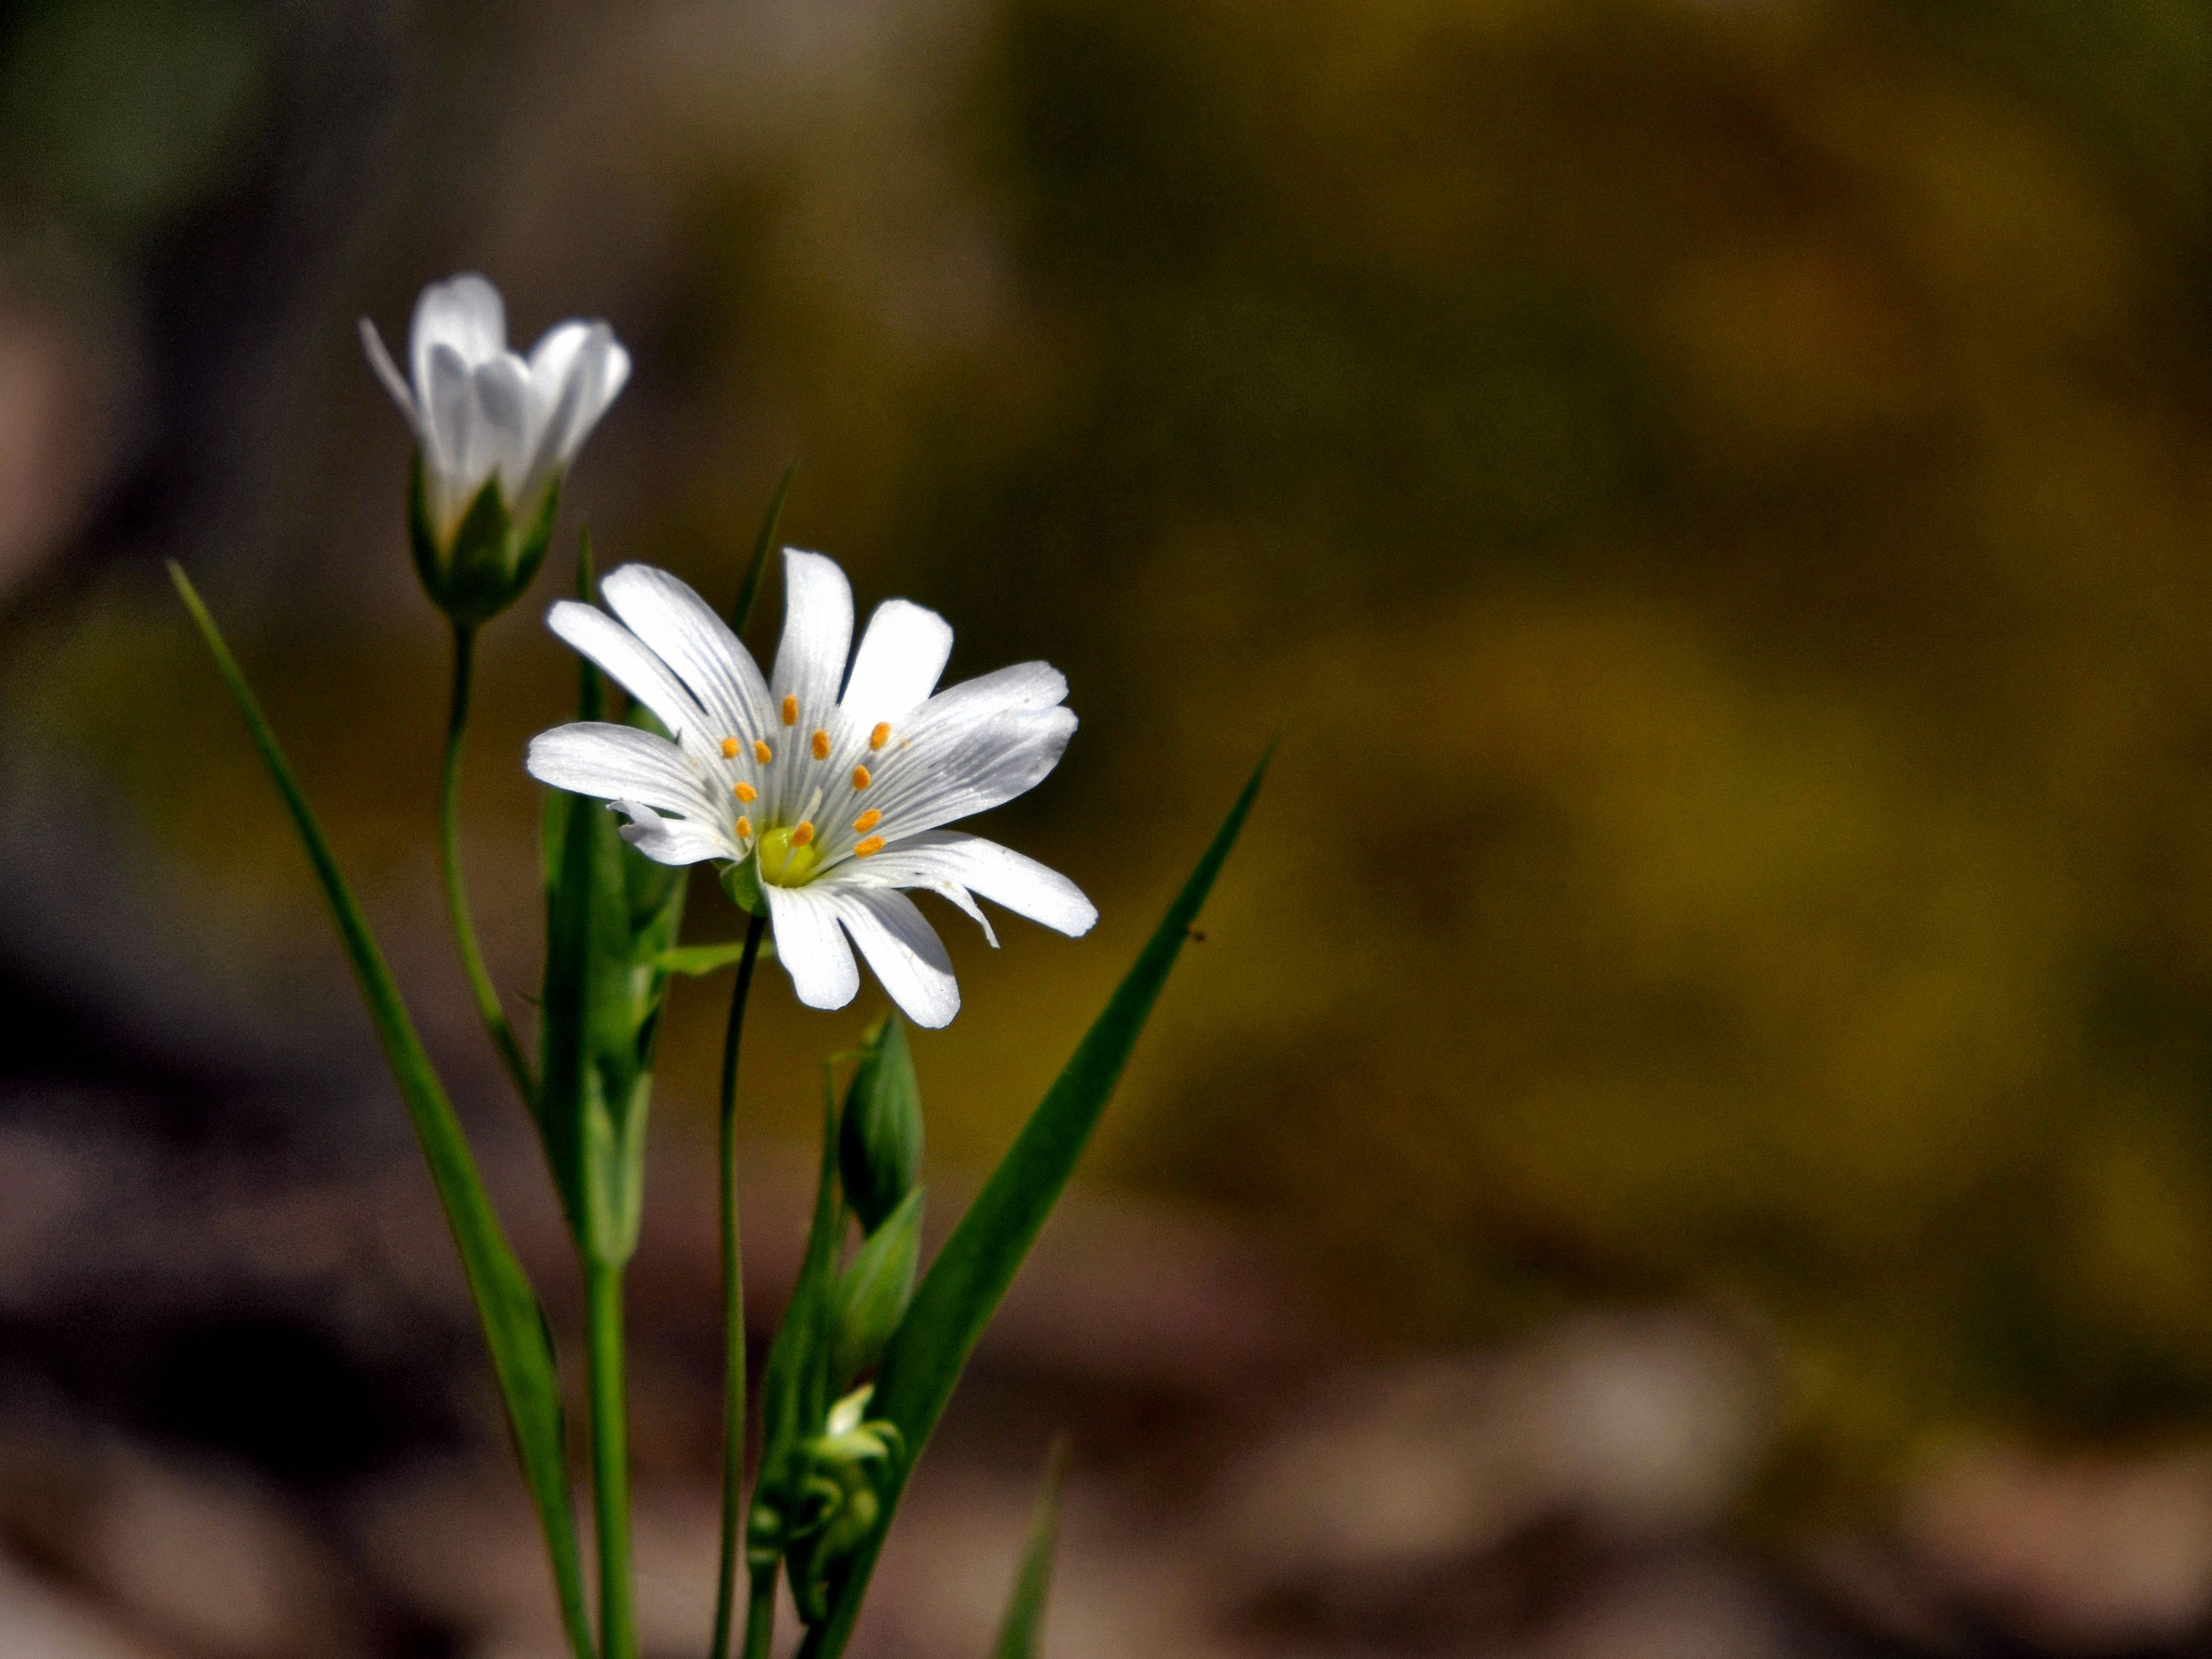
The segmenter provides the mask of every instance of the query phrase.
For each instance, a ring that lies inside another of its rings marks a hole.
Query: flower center
[[[787,888],[803,884],[809,879],[821,860],[811,823],[803,822],[799,825],[770,829],[761,836],[757,848],[758,870],[762,881]]]

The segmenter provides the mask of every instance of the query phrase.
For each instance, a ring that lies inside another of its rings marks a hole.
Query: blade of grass
[[[732,612],[732,630],[742,637],[755,605],[786,501],[799,465],[795,459],[787,466],[769,503],[758,532],[753,553]]]
[[[1018,1573],[993,1650],[993,1659],[1037,1659],[1051,1584],[1059,1528],[1060,1504],[1068,1462],[1068,1442],[1056,1439],[1048,1459],[1043,1486]]]
[[[808,1632],[800,1659],[836,1659],[843,1650],[906,1479],[933,1428],[969,1355],[1078,1163],[1187,937],[1245,821],[1273,756],[1272,744],[1138,958],[933,1263],[884,1358],[871,1413],[890,1420],[903,1436],[908,1455],[883,1494],[884,1521],[856,1555],[833,1596],[829,1619]]]
[[[173,562],[169,572],[293,820],[323,890],[374,1026],[410,1115],[448,1221],[491,1354],[522,1468],[537,1508],[570,1643],[577,1659],[593,1659],[577,1542],[567,1490],[561,1403],[554,1356],[539,1301],[496,1218],[457,1116],[415,1029],[382,954],[262,710],[210,615],[182,568]]]

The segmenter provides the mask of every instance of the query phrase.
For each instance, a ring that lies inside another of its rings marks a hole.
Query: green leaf
[[[884,1492],[884,1522],[860,1548],[836,1589],[828,1620],[810,1631],[800,1659],[838,1659],[849,1635],[905,1479],[934,1426],[974,1346],[1076,1165],[1196,918],[1246,819],[1273,756],[1272,744],[1187,881],[1107,1005],[933,1261],[884,1355],[871,1411],[898,1428],[909,1454]]]
[[[924,1188],[916,1185],[869,1237],[836,1281],[831,1338],[830,1395],[839,1396],[877,1359],[902,1317],[913,1293],[919,1258]]]
[[[864,1039],[863,1056],[848,1088],[840,1129],[840,1166],[845,1195],[866,1231],[872,1234],[915,1185],[923,1156],[923,1118],[918,1079],[902,1019],[893,1010]]]
[[[549,818],[546,960],[540,1026],[539,1127],[569,1224],[587,1261],[618,1264],[633,1252],[641,1217],[644,1134],[651,1087],[650,1067],[667,976],[655,961],[675,940],[685,895],[684,873],[647,860],[623,840],[612,812],[593,798],[556,793]],[[604,703],[598,672],[586,662],[580,670],[579,710],[590,718]],[[581,583],[588,593],[589,542],[581,556]],[[633,711],[632,723],[652,725],[651,717]]]
[[[742,637],[756,603],[769,556],[772,550],[784,505],[799,464],[794,460],[787,465],[775,491],[758,532],[754,551],[732,612],[732,630]]]
[[[681,947],[662,951],[653,958],[653,964],[662,972],[698,977],[711,975],[738,963],[744,954],[744,945],[743,939]],[[763,939],[758,951],[759,960],[774,960],[775,952],[772,940]]]
[[[993,1651],[992,1659],[1037,1659],[1052,1579],[1062,1498],[1068,1462],[1068,1443],[1062,1437],[1053,1445],[1032,1526]]]
[[[212,618],[181,568],[172,562],[169,572],[292,818],[323,890],[376,1033],[410,1117],[456,1244],[492,1358],[524,1472],[543,1530],[572,1648],[580,1659],[592,1656],[577,1544],[566,1482],[561,1401],[555,1358],[542,1308],[489,1200],[469,1146],[377,944],[272,731]]]

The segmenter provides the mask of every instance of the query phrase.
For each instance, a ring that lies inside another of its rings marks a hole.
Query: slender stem
[[[774,1564],[754,1570],[750,1576],[744,1659],[768,1659],[772,1642],[775,1619],[777,1568]]]
[[[604,1659],[637,1659],[631,1579],[629,1478],[623,1366],[623,1266],[618,1263],[592,1261],[586,1263],[586,1313],[594,1502],[600,1587],[600,1653]]]
[[[464,737],[468,715],[472,669],[474,627],[457,621],[453,625],[453,667],[452,696],[445,750],[441,806],[441,865],[450,922],[468,981],[487,1031],[526,1102],[534,1108],[537,1091],[531,1068],[501,1002],[477,939],[465,891],[459,842],[459,794]]]
[[[708,1659],[728,1659],[732,1628],[736,1564],[743,1529],[742,1487],[746,1419],[746,1345],[737,1185],[735,1102],[737,1074],[744,1020],[750,986],[766,926],[765,917],[751,917],[733,988],[724,1043],[720,1087],[719,1143],[720,1256],[724,1297],[725,1372],[721,1501],[721,1528],[714,1626]],[[750,1655],[752,1617],[749,1613],[747,1654]]]

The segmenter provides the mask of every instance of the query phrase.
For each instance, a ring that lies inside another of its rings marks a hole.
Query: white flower
[[[364,318],[359,326],[370,362],[410,422],[419,441],[428,529],[438,549],[448,550],[464,518],[487,482],[497,477],[509,518],[520,527],[531,526],[590,432],[621,391],[629,374],[629,357],[605,322],[567,321],[547,331],[526,359],[507,349],[503,305],[497,289],[481,275],[465,274],[424,289],[414,312],[408,346],[412,382],[401,375],[373,324]]]
[[[945,897],[994,934],[975,901],[979,896],[1072,936],[1088,932],[1097,913],[1068,878],[1000,844],[943,827],[1023,794],[1052,771],[1076,726],[1063,675],[1042,661],[1019,665],[934,692],[953,641],[951,627],[934,612],[896,599],[878,607],[847,672],[854,621],[851,589],[838,566],[818,554],[785,550],[787,620],[769,679],[720,617],[681,580],[651,566],[628,564],[605,577],[601,592],[613,616],[573,600],[555,605],[552,629],[623,685],[674,734],[674,741],[626,726],[580,722],[540,734],[528,750],[530,774],[555,787],[606,799],[630,821],[622,833],[645,854],[665,864],[752,860],[781,960],[802,1002],[824,1010],[845,1006],[860,986],[848,933],[893,999],[919,1025],[942,1027],[958,1012],[959,992],[941,940],[902,889],[927,889]]]

